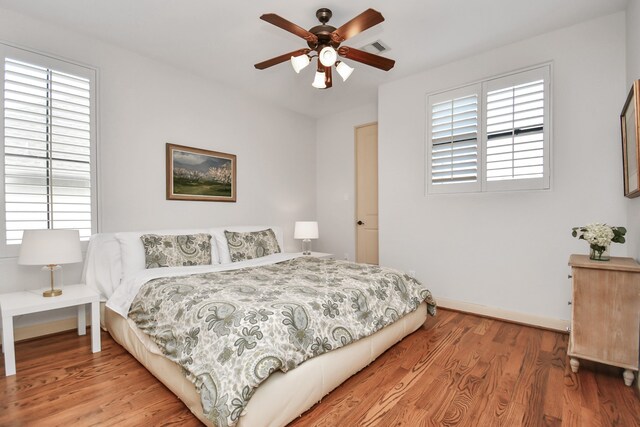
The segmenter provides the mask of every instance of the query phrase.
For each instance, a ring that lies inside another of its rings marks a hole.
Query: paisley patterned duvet
[[[142,287],[131,305],[129,316],[143,332],[149,335],[167,357],[181,366],[185,374],[195,385],[200,395],[205,415],[218,427],[234,426],[257,386],[275,370],[288,371],[311,358],[370,335],[417,308],[422,301],[427,301],[430,315],[435,315],[435,304],[429,291],[417,281],[396,270],[341,261],[303,257],[271,265],[236,270],[153,279]]]

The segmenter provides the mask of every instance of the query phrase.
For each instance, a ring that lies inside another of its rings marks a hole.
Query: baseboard
[[[14,328],[14,342],[16,342],[39,337],[77,329],[77,317],[74,316],[45,323],[39,323],[31,325]],[[104,304],[102,301],[100,305],[101,327],[104,319]],[[86,316],[86,325],[91,326],[91,318],[90,311],[87,309]]]
[[[437,301],[440,307],[507,321],[515,323],[563,332],[567,332],[570,322],[566,320],[542,317],[524,313],[470,303],[439,297]],[[16,328],[14,332],[15,342],[70,330],[77,328],[77,322],[76,317],[68,318],[46,323],[38,324]],[[90,325],[90,316],[87,317],[87,325]],[[101,313],[104,309],[104,303],[101,303]],[[103,312],[100,319],[104,319]]]
[[[570,320],[555,319],[507,310],[449,299],[438,297],[437,302],[440,307],[453,310],[511,322],[524,325],[537,327],[566,333],[570,324]]]
[[[76,329],[77,327],[77,317],[72,317],[46,323],[42,323],[20,327],[14,329],[14,339],[16,342],[24,340]],[[87,326],[91,325],[90,316],[87,317]]]

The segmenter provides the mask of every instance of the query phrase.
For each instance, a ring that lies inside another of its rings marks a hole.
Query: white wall
[[[285,229],[285,249],[292,250],[298,247],[293,238],[293,223],[296,219],[314,216],[316,211],[315,184],[315,120],[265,103],[226,86],[188,74],[173,67],[78,34],[4,10],[0,10],[0,40],[94,66],[99,72],[98,104],[99,120],[99,221],[103,232],[157,228],[173,228],[241,224],[275,224]],[[165,201],[165,146],[167,142],[236,154],[238,177],[237,203]],[[36,269],[16,265],[16,259],[1,259],[0,264],[0,292],[32,288],[46,282],[46,277]],[[81,264],[67,267],[65,278],[67,283],[80,279]]]
[[[351,260],[355,260],[355,159],[354,130],[356,126],[377,122],[377,104],[369,104],[356,109],[331,115],[318,119],[316,132],[317,148],[316,154],[317,158],[317,219],[319,223],[319,231],[320,239],[314,243],[314,249],[320,251],[334,254],[338,258],[342,259],[346,257]]]
[[[626,76],[627,88],[630,88],[634,80],[640,79],[640,27],[638,23],[640,20],[640,0],[630,0],[627,7],[626,20]],[[629,255],[640,261],[640,197],[627,200],[628,235]]]
[[[627,217],[626,203],[623,197],[618,118],[625,93],[625,14],[618,13],[493,50],[382,86],[379,91],[380,264],[416,271],[417,277],[428,284],[435,296],[553,319],[568,319],[570,312],[567,304],[570,294],[567,261],[570,253],[589,253],[587,244],[571,237],[571,227],[596,222],[624,225]],[[537,191],[425,196],[425,106],[427,93],[454,87],[546,61],[553,61],[553,97],[552,182],[550,191]],[[613,255],[626,255],[627,245],[613,245]]]

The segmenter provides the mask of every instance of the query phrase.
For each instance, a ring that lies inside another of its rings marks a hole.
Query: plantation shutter
[[[487,189],[492,189],[492,182],[522,180],[534,180],[540,184],[522,183],[522,188],[548,188],[548,140],[547,136],[549,124],[548,119],[548,66],[544,68],[492,80],[486,84],[486,105],[484,109],[486,113],[486,145],[485,172]],[[501,190],[501,184],[497,183],[493,188]],[[517,188],[517,184],[505,184],[512,188]]]
[[[473,191],[479,189],[479,146],[478,142],[479,128],[479,85],[474,86],[429,97],[428,108],[429,113],[428,134],[428,139],[430,143],[428,160],[429,168],[429,176],[428,185],[431,192],[451,192],[453,187],[448,184],[465,184],[456,186],[457,191]]]
[[[19,244],[25,229],[78,229],[82,240],[90,238],[93,228],[92,153],[93,135],[92,122],[93,82],[84,67],[77,67],[83,76],[8,56],[4,57],[4,188],[6,245]]]
[[[428,95],[427,100],[427,168],[426,181],[427,193],[445,193],[548,189],[550,185],[550,86],[551,64],[538,67],[447,91]]]

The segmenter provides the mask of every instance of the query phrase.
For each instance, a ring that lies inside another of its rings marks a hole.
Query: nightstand
[[[580,365],[579,358],[620,367],[625,369],[623,376],[626,385],[630,386],[634,379],[634,371],[638,372],[640,351],[639,341],[640,329],[640,265],[631,258],[611,257],[610,261],[591,261],[587,255],[571,255],[569,263],[572,269],[572,312],[569,344],[567,353],[570,357],[570,365],[573,372],[577,373]]]
[[[96,353],[101,350],[100,335],[100,296],[98,292],[84,285],[71,285],[64,286],[62,295],[54,297],[43,297],[41,291],[28,291],[0,294],[0,308],[3,330],[2,345],[5,361],[5,376],[16,375],[14,340],[13,317],[21,315],[68,307],[77,306],[77,327],[78,335],[86,335],[86,321],[85,308],[86,304],[91,304],[91,320],[92,352]]]
[[[328,253],[314,252],[312,251],[310,255],[303,255],[303,256],[307,256],[319,258],[324,259],[335,259],[335,256],[332,254]],[[302,255],[302,253],[298,253],[300,254]]]

